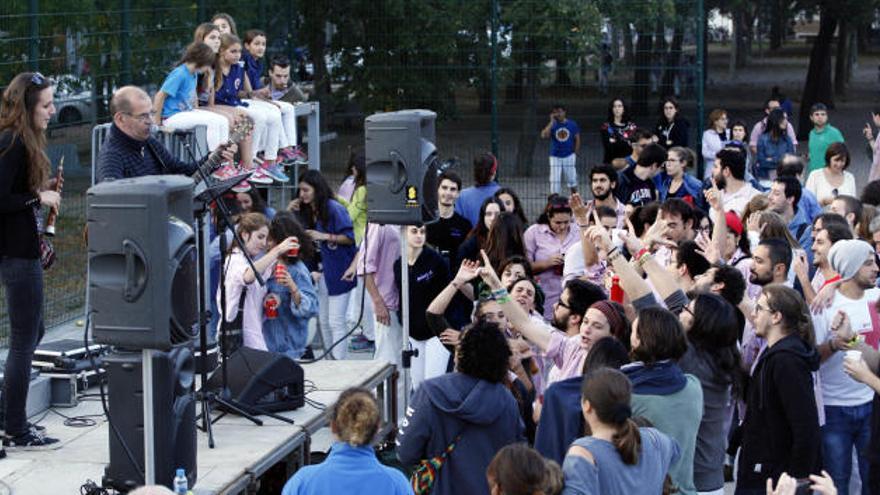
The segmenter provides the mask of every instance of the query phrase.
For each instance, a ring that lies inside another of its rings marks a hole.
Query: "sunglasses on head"
[[[30,80],[31,83],[38,86],[44,85],[46,82],[46,78],[42,74],[38,72],[34,72],[31,77]]]

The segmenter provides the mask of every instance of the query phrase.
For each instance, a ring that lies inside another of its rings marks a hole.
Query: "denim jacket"
[[[262,330],[268,351],[284,354],[294,359],[300,358],[305,351],[308,334],[308,321],[318,313],[318,298],[308,269],[302,261],[297,262],[287,266],[288,272],[299,290],[300,296],[300,306],[294,304],[289,290],[277,282],[274,277],[267,280],[268,294],[274,294],[280,297],[281,302],[278,308],[278,316],[273,319],[266,318],[264,313]]]

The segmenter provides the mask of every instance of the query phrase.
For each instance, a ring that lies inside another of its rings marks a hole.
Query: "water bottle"
[[[173,490],[176,495],[186,495],[188,492],[188,480],[185,471],[182,467],[176,470],[176,475],[173,481]]]

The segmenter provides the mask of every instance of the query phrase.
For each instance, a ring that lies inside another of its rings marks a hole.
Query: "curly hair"
[[[459,345],[456,352],[457,370],[464,374],[493,383],[502,383],[506,377],[508,368],[508,361],[512,354],[506,339],[497,324],[478,319],[474,324],[464,331]]]

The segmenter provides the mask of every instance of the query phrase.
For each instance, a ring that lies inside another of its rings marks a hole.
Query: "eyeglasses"
[[[687,306],[682,307],[682,310],[686,312],[692,316],[693,317],[695,317],[695,315],[693,311],[686,305]]]
[[[773,312],[771,308],[760,305],[762,304],[756,303],[755,308],[755,313],[762,311]]]
[[[136,115],[132,113],[128,112],[121,112],[126,115],[146,123],[149,123],[153,121],[153,118],[156,114],[156,110]]]
[[[44,85],[46,82],[46,78],[42,74],[38,72],[34,72],[30,78],[30,82],[35,85],[40,86]]]
[[[567,309],[571,310],[571,307],[567,304],[561,300],[561,297],[556,303],[557,305]]]

